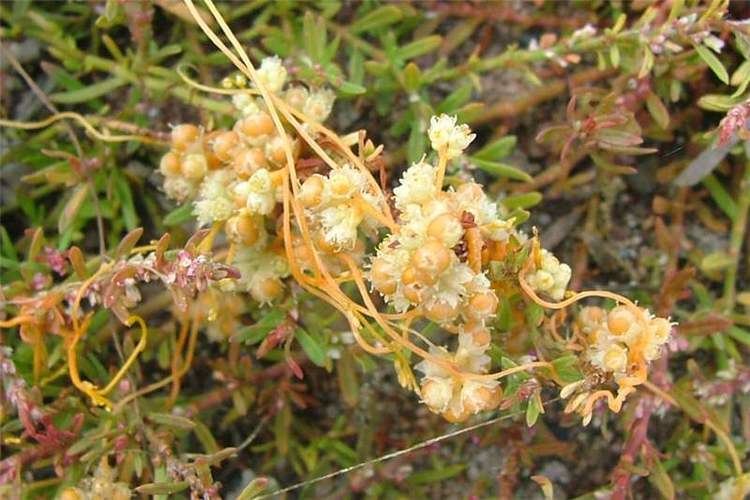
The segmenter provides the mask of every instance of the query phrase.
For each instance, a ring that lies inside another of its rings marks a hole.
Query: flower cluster
[[[420,392],[423,401],[433,412],[441,414],[449,422],[462,422],[477,412],[495,409],[501,402],[502,390],[497,380],[475,380],[456,377],[433,361],[425,359],[414,367],[423,373]],[[479,374],[488,372],[491,359],[485,353],[490,341],[490,336],[487,330],[459,333],[458,348],[454,354],[441,347],[431,347],[431,353],[439,358],[450,361],[456,367],[469,373]]]
[[[191,124],[177,125],[172,132],[171,148],[161,160],[160,170],[164,177],[164,192],[177,202],[191,202],[199,225],[221,227],[235,248],[230,262],[241,272],[241,280],[225,284],[225,289],[248,291],[258,302],[265,303],[281,296],[284,289],[282,281],[290,272],[278,239],[268,227],[274,225],[274,213],[282,198],[283,169],[290,151],[295,162],[300,153],[300,141],[292,132],[278,131],[263,99],[255,97],[252,89],[239,88],[231,100],[238,111],[238,118],[231,129],[208,131]],[[291,108],[304,114],[310,121],[324,121],[332,109],[334,93],[326,89],[311,90],[299,85],[287,85],[287,72],[278,56],[264,59],[257,71],[258,77],[267,90],[277,95]],[[320,225],[329,228],[328,239],[332,245],[350,245],[355,238],[351,236],[352,214],[329,204],[320,214]],[[244,87],[246,81],[242,77],[224,80],[224,87]]]
[[[545,249],[541,249],[539,266],[532,272],[528,274],[526,278],[530,286],[537,292],[543,293],[555,300],[561,300],[565,293],[569,281],[571,277],[571,269],[566,263],[560,263],[558,259],[550,252]]]
[[[635,386],[645,382],[649,363],[661,356],[662,348],[669,340],[673,324],[667,319],[653,316],[648,310],[630,304],[617,306],[608,311],[596,306],[585,307],[579,313],[576,326],[585,346],[584,357],[598,376],[599,380],[612,380],[618,384],[618,396],[609,400],[612,411],[617,411],[627,395],[633,391]],[[567,397],[576,394],[566,407],[566,412],[577,411],[584,419],[584,424],[590,421],[593,402],[601,396],[607,397],[603,392],[593,394],[587,390],[581,390],[584,386],[583,380],[562,388],[562,396]]]

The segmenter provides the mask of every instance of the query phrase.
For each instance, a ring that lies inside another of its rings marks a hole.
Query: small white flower
[[[197,186],[182,176],[173,176],[169,177],[166,177],[163,184],[163,188],[168,197],[179,202],[185,201],[187,199],[194,197],[197,191]]]
[[[258,77],[270,92],[277,92],[281,90],[287,78],[287,70],[282,64],[279,56],[265,57],[261,62],[260,68],[257,71]]]
[[[249,116],[254,115],[261,111],[253,96],[245,92],[241,93],[235,94],[232,97],[232,102],[233,104],[241,114],[243,116]]]
[[[337,206],[324,209],[319,215],[325,241],[329,244],[339,248],[346,248],[350,249],[354,247],[357,237],[357,229],[364,216],[359,209],[345,205],[337,205]]]
[[[400,185],[394,189],[394,193],[397,207],[401,209],[406,207],[410,204],[423,204],[434,198],[438,191],[438,189],[435,185],[436,168],[424,162],[419,162],[413,164],[405,171],[400,181]]]
[[[271,214],[276,203],[275,191],[270,174],[267,169],[260,169],[254,173],[246,183],[240,183],[237,188],[240,189],[240,193],[248,192],[247,196],[246,207],[250,212],[264,215]]]
[[[527,276],[527,281],[534,291],[545,293],[555,300],[562,300],[572,273],[570,268],[567,264],[561,263],[552,253],[542,248],[541,263],[541,267]]]
[[[309,94],[309,95],[305,100],[302,109],[303,113],[313,120],[319,122],[323,122],[329,115],[332,109],[335,99],[335,93],[328,89],[318,89]]]
[[[451,159],[460,156],[464,149],[472,142],[476,135],[471,133],[470,129],[467,124],[456,125],[457,117],[443,114],[431,117],[430,127],[428,133],[431,143],[433,149]]]
[[[233,171],[226,169],[211,172],[201,186],[199,196],[194,206],[194,213],[200,225],[207,225],[217,221],[222,221],[231,217],[235,209],[229,186],[234,177]]]

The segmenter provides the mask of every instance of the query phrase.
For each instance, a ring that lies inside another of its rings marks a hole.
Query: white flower
[[[318,89],[309,94],[302,107],[303,113],[313,120],[319,122],[324,121],[329,115],[332,109],[335,98],[335,93],[328,89]]]
[[[258,77],[270,92],[277,92],[281,90],[287,78],[287,71],[282,64],[279,56],[265,57],[261,62],[260,68],[257,71]]]
[[[276,203],[275,190],[269,171],[266,169],[260,169],[253,174],[247,182],[241,183],[236,187],[236,192],[241,195],[247,193],[247,197],[246,206],[250,212],[264,215],[271,214]]]
[[[206,225],[218,221],[222,221],[231,217],[235,209],[229,186],[234,178],[233,170],[228,169],[222,169],[210,173],[202,184],[200,190],[199,196],[194,206],[194,213],[200,225]]]
[[[197,191],[197,186],[182,176],[171,176],[164,179],[163,188],[168,197],[177,201],[180,202],[193,197]]]
[[[358,208],[345,205],[339,205],[324,209],[319,215],[325,241],[329,244],[337,248],[346,248],[350,249],[354,247],[357,239],[357,229],[363,218],[363,214]]]
[[[549,251],[542,249],[541,262],[541,267],[527,276],[527,282],[535,291],[545,293],[555,300],[561,300],[563,297],[572,273],[570,267],[566,264],[562,263]]]
[[[261,110],[254,98],[249,94],[244,92],[242,93],[234,94],[232,97],[232,102],[233,104],[243,116],[249,116],[254,115],[260,112]]]
[[[435,185],[436,168],[424,162],[419,162],[413,164],[405,171],[400,181],[400,185],[394,189],[394,193],[396,201],[396,206],[401,209],[405,208],[408,204],[420,204],[425,203],[436,196],[438,189]]]
[[[467,124],[456,125],[457,117],[443,114],[437,117],[435,116],[431,117],[430,127],[428,133],[431,143],[433,149],[451,159],[460,156],[464,149],[472,142],[476,135],[471,133],[470,129]]]

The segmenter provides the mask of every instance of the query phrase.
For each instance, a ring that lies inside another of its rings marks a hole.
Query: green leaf
[[[54,102],[64,104],[72,104],[84,102],[109,94],[116,89],[125,85],[129,82],[125,79],[120,77],[113,77],[79,89],[70,91],[54,93],[50,95],[50,99]]]
[[[430,35],[402,46],[397,50],[396,54],[399,59],[406,60],[414,58],[435,50],[442,44],[442,37],[438,35]]]
[[[343,81],[336,86],[337,90],[343,94],[352,95],[357,95],[364,94],[367,90],[364,86],[348,81]]]
[[[89,186],[85,183],[78,186],[73,193],[64,206],[58,222],[58,232],[63,233],[69,229],[75,220],[86,199]]]
[[[543,197],[541,193],[534,191],[531,192],[508,196],[501,201],[503,205],[510,210],[517,208],[527,209],[536,205],[542,201]]]
[[[193,208],[191,203],[187,203],[180,206],[170,212],[164,217],[163,221],[164,225],[169,226],[176,226],[185,222],[191,219],[192,217]]]
[[[262,477],[252,479],[237,497],[237,500],[251,500],[259,495],[265,491],[269,483],[268,478]]]
[[[148,495],[162,495],[175,494],[188,488],[190,484],[186,481],[181,481],[177,482],[167,482],[149,483],[139,486],[134,490],[138,493]]]
[[[737,205],[730,195],[721,184],[715,176],[714,174],[710,174],[703,178],[702,182],[709,191],[714,201],[723,212],[732,220],[736,219],[738,211]]]
[[[456,89],[443,100],[436,108],[436,113],[453,113],[467,103],[471,98],[473,87],[472,83],[466,83]]]
[[[729,76],[727,70],[715,54],[707,47],[703,45],[696,45],[695,50],[700,57],[711,69],[714,73],[723,83],[728,84],[729,82]]]
[[[410,475],[406,481],[411,485],[422,485],[438,483],[456,476],[465,470],[467,466],[466,464],[454,464],[426,471],[421,471]]]
[[[127,229],[131,230],[135,229],[139,221],[135,208],[132,195],[131,188],[124,176],[119,173],[113,177],[115,192],[122,208],[123,220]]]
[[[202,445],[207,454],[212,454],[218,452],[220,448],[213,435],[207,426],[201,422],[196,420],[194,424],[193,430],[196,436]]]
[[[412,123],[409,137],[407,145],[407,158],[410,163],[418,161],[425,152],[426,144],[425,134],[422,125],[421,120],[415,119]]]
[[[472,156],[471,160],[477,167],[487,172],[495,177],[502,177],[525,182],[529,182],[533,180],[529,174],[518,168],[513,166],[498,162],[483,160]]]
[[[196,424],[191,420],[187,418],[175,415],[164,413],[153,412],[148,414],[148,418],[152,421],[158,424],[168,426],[166,427],[186,430],[191,430],[195,428]]]
[[[574,355],[566,355],[555,359],[551,362],[557,376],[564,384],[568,384],[584,378],[578,367],[578,357]]]
[[[232,336],[232,341],[238,341],[243,342],[248,345],[252,345],[257,343],[264,339],[268,333],[280,325],[286,317],[286,312],[280,309],[272,309],[253,325],[243,328]]]
[[[746,346],[750,347],[750,332],[737,326],[733,326],[729,328],[727,333],[735,340],[746,345]]]
[[[542,408],[539,402],[539,398],[532,396],[528,401],[526,412],[525,416],[526,420],[527,427],[532,427],[536,422],[539,416],[542,412]]]
[[[323,20],[316,17],[310,9],[305,14],[303,20],[303,36],[305,49],[313,61],[318,63],[322,62],[326,44],[326,28]]]
[[[734,263],[734,259],[725,252],[720,251],[716,251],[706,255],[701,259],[700,266],[701,270],[705,272],[714,272],[723,270],[730,266]]]
[[[402,11],[397,7],[393,5],[385,5],[374,10],[366,14],[362,17],[354,22],[348,29],[351,33],[356,34],[367,31],[372,31],[392,24],[400,20],[403,16]]]
[[[669,125],[670,119],[669,113],[665,105],[656,93],[650,92],[646,99],[646,105],[649,112],[657,124],[663,129],[667,129]]]
[[[674,486],[670,477],[659,458],[654,456],[649,468],[651,472],[648,477],[649,481],[656,487],[664,498],[671,500],[675,498],[675,491]]]
[[[486,145],[474,154],[473,157],[483,160],[492,161],[496,161],[506,157],[511,154],[517,142],[517,138],[513,135],[509,135],[498,139]]]
[[[310,360],[316,365],[322,367],[326,367],[327,355],[327,351],[323,343],[305,330],[301,328],[297,328],[295,331],[295,336]]]
[[[417,91],[420,87],[421,83],[421,70],[415,63],[411,62],[404,68],[402,72],[402,76],[404,80],[404,84],[408,92],[413,92]]]

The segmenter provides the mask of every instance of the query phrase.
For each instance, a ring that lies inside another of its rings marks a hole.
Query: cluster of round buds
[[[205,153],[207,144],[202,130],[197,126],[190,124],[182,124],[174,127],[171,133],[171,148],[162,158],[160,162],[160,171],[165,177],[163,186],[166,193],[169,197],[181,202],[193,197],[197,194],[200,185],[209,170],[209,163]]]
[[[440,414],[449,422],[461,422],[479,412],[494,409],[499,405],[502,397],[502,390],[498,381],[492,380],[474,380],[455,376],[433,361],[425,360],[417,364],[415,368],[424,374],[420,384],[420,392],[423,402],[434,412]],[[476,332],[463,332],[459,334],[458,348],[454,354],[441,347],[432,347],[430,351],[436,358],[444,359],[460,370],[475,374],[486,373],[489,367],[490,359],[485,353],[490,341],[489,333],[480,333]]]
[[[498,300],[481,266],[481,249],[485,241],[506,241],[512,231],[512,222],[501,219],[496,205],[489,201],[479,185],[472,183],[464,184],[456,190],[443,191],[435,185],[436,168],[424,162],[413,164],[404,174],[399,186],[394,189],[396,207],[400,210],[401,231],[387,237],[381,244],[371,266],[369,277],[371,283],[397,311],[402,312],[412,307],[419,307],[426,317],[444,326],[475,323],[481,325],[495,313]]]
[[[265,229],[275,225],[266,217],[273,217],[281,198],[282,169],[286,164],[288,151],[295,161],[300,154],[300,140],[291,132],[280,134],[264,102],[250,91],[242,91],[248,85],[244,77],[236,75],[223,81],[224,87],[238,89],[232,100],[238,111],[237,120],[231,128],[208,132],[191,124],[177,125],[172,132],[171,150],[162,157],[160,169],[165,178],[164,189],[167,195],[179,202],[192,202],[195,216],[201,226],[222,224],[228,239],[235,245],[235,263],[244,275],[238,283],[258,301],[267,302],[281,295],[283,288],[282,280],[289,272],[283,253],[271,248],[276,240]],[[299,85],[287,86],[287,71],[278,57],[263,58],[257,71],[259,80],[269,92],[274,93],[292,107],[316,121],[326,120],[334,102],[334,93],[325,89],[310,90]],[[320,215],[335,230],[335,214]]]
[[[619,305],[608,311],[596,306],[583,307],[578,316],[576,326],[582,337],[585,346],[584,357],[598,375],[597,380],[612,380],[619,385],[617,397],[613,397],[606,391],[590,392],[584,379],[562,388],[561,395],[564,399],[574,394],[566,408],[566,412],[577,411],[584,419],[584,425],[590,421],[593,402],[601,396],[607,396],[610,409],[617,412],[627,396],[635,387],[646,380],[649,363],[659,357],[663,346],[668,342],[673,324],[667,319],[653,316],[648,310],[632,305]]]
[[[560,263],[558,259],[550,252],[545,249],[541,249],[539,266],[534,270],[525,276],[528,283],[534,291],[545,294],[555,300],[561,300],[564,296],[568,284],[571,277],[571,269],[566,263]]]
[[[370,216],[379,210],[379,197],[370,185],[366,176],[359,170],[349,165],[331,170],[326,176],[316,174],[308,177],[302,185],[299,198],[306,210],[307,215],[317,232],[317,243],[321,249],[330,251],[351,250],[356,246],[359,226],[371,232],[377,228],[377,222]]]
[[[470,129],[467,124],[456,125],[457,117],[443,114],[441,115],[432,117],[428,133],[431,143],[432,148],[450,159],[460,156],[465,148],[472,142],[476,135],[471,133]]]

